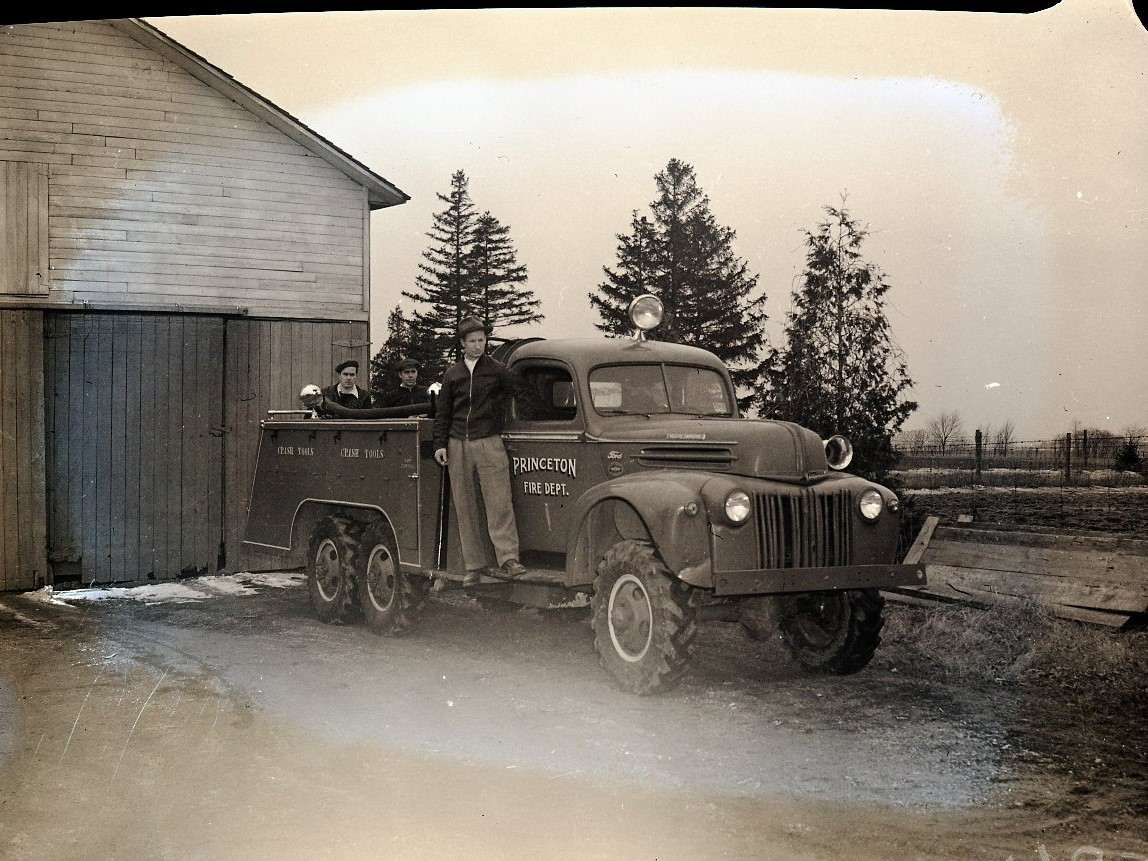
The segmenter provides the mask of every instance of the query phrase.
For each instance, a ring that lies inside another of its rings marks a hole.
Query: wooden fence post
[[[1072,484],[1071,472],[1072,456],[1072,435],[1070,432],[1065,434],[1065,445],[1064,449],[1065,453],[1064,469],[1065,477],[1065,485]]]
[[[983,451],[983,438],[982,431],[978,428],[975,432],[975,482],[979,484],[981,481],[982,459]]]

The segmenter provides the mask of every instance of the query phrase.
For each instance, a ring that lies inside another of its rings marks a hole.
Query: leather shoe
[[[518,560],[510,559],[501,566],[502,575],[508,578],[514,578],[519,577],[527,573],[527,569]]]
[[[476,569],[474,570],[468,570],[462,582],[463,587],[467,588],[478,585],[481,583],[483,573],[481,569]]]

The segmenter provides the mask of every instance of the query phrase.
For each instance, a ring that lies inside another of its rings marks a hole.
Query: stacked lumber
[[[1104,534],[1066,534],[1036,527],[1003,527],[987,525],[941,525],[939,518],[929,517],[906,557],[905,563],[925,562],[929,582],[924,586],[890,590],[908,601],[947,601],[980,605],[1037,602],[1061,617],[1120,628],[1148,613],[1148,541]]]

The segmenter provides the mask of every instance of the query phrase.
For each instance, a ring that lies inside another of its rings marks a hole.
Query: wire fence
[[[894,475],[901,486],[907,489],[990,487],[1008,488],[1073,487],[1119,488],[1148,486],[1148,436],[1090,436],[1085,433],[1044,440],[991,442],[981,439],[979,430],[975,440],[941,444],[934,442],[903,442],[895,446],[900,456]]]

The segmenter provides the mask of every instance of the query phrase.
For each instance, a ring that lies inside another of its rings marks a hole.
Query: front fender
[[[636,473],[618,478],[593,487],[575,501],[571,521],[574,526],[568,539],[566,581],[570,587],[592,582],[596,564],[612,541],[633,536],[629,524],[636,518],[673,574],[695,585],[711,586],[709,523],[701,490],[710,475],[692,473]],[[695,502],[695,514],[688,513],[687,506]],[[602,516],[608,510],[612,516]]]

